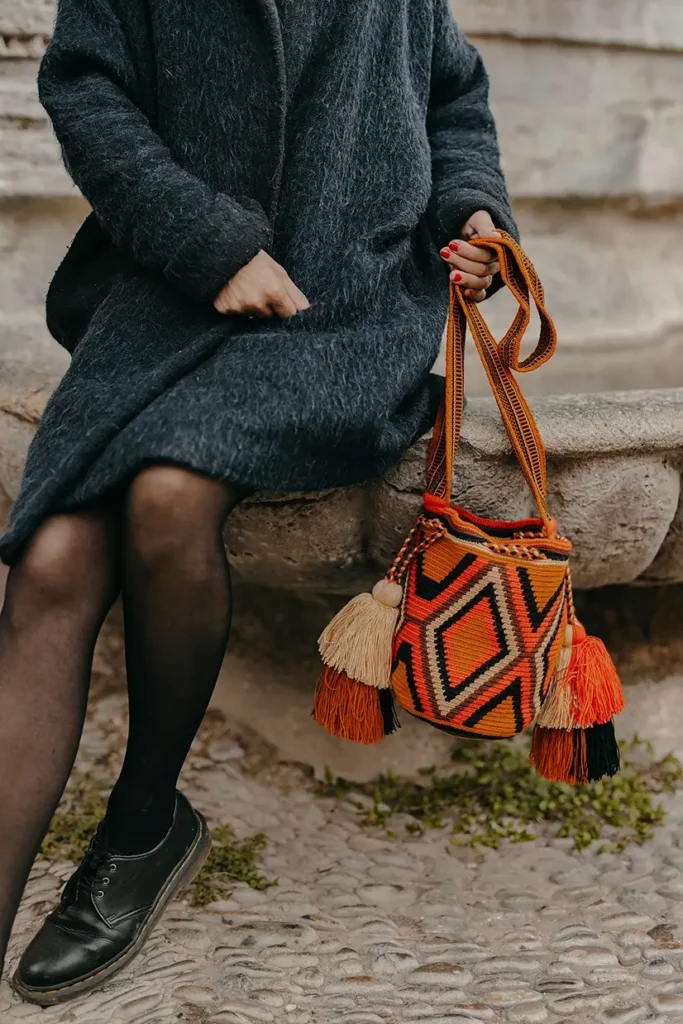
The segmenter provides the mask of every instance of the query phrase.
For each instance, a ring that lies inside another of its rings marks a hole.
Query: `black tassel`
[[[602,725],[597,725],[585,730],[586,752],[587,782],[597,781],[604,777],[616,775],[620,768],[620,753],[615,734],[613,722],[611,721]]]
[[[392,690],[388,688],[379,689],[380,706],[384,724],[384,730],[385,736],[391,735],[399,729],[400,725],[395,706]]]

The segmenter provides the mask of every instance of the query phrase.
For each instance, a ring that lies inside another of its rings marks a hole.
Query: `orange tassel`
[[[577,785],[615,774],[619,768],[619,751],[612,722],[613,717],[624,709],[625,703],[622,687],[613,662],[602,641],[594,637],[589,637],[581,623],[574,619],[567,627],[567,638],[563,650],[569,657],[561,657],[560,664],[534,728],[530,760],[539,775],[549,780]]]
[[[620,766],[620,753],[612,721],[585,729],[552,729],[536,726],[533,732],[530,760],[539,775],[551,781],[576,785],[594,782],[617,773]]]
[[[571,656],[568,665],[562,674],[561,684],[568,687],[572,695],[572,720],[575,727],[583,729],[606,724],[625,708],[623,689],[613,662],[603,642],[596,637],[588,636],[583,626],[576,620],[573,624],[573,642]]]
[[[332,735],[361,744],[376,744],[384,739],[387,731],[379,691],[376,687],[366,685],[350,678],[346,673],[332,668],[326,665],[318,681],[315,692],[313,718]]]
[[[568,729],[548,729],[537,725],[533,730],[530,760],[538,775],[551,781],[567,783],[573,785],[588,781],[586,742],[584,730]]]

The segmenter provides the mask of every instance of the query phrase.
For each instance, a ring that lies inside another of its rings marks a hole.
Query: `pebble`
[[[271,1024],[275,1019],[273,1014],[265,1008],[250,1002],[232,1002],[225,1005],[209,1018],[210,1024],[242,1024],[243,1020],[259,1022],[259,1024]]]
[[[409,983],[425,986],[457,986],[464,989],[473,981],[473,976],[470,971],[454,963],[436,961],[417,968],[408,975],[407,979]]]
[[[556,934],[552,942],[552,948],[560,950],[599,942],[599,935],[594,931],[582,925],[570,925],[561,929]]]
[[[212,1004],[217,998],[216,992],[212,989],[206,986],[184,984],[176,987],[173,991],[174,995],[186,1004],[199,1007],[204,1007]]]
[[[579,1016],[589,1011],[609,1008],[610,1004],[614,1002],[617,997],[612,993],[608,994],[584,992],[573,995],[562,996],[552,1000],[549,1004],[549,1009],[556,1014],[567,1014]]]
[[[635,946],[628,946],[619,951],[618,955],[618,959],[621,965],[625,967],[632,967],[642,961],[642,953],[639,947]]]
[[[646,963],[642,970],[642,976],[650,978],[664,978],[671,977],[676,973],[673,964],[663,959],[659,958]]]
[[[233,745],[222,747],[213,747],[209,749],[209,756],[212,761],[219,763],[227,762],[233,760],[237,760],[245,756],[245,749],[238,744],[231,744]]]
[[[657,889],[657,893],[662,897],[668,900],[679,902],[683,901],[683,882],[670,882],[665,885]]]
[[[663,993],[652,997],[650,1004],[654,1012],[658,1013],[666,1017],[680,1019],[683,1017],[683,995]]]
[[[583,967],[600,967],[612,965],[616,965],[618,962],[616,954],[606,947],[592,946],[575,946],[561,952],[558,958],[562,962]]]
[[[418,965],[418,961],[414,953],[409,950],[398,947],[394,948],[388,946],[381,952],[369,950],[368,954],[372,959],[374,972],[381,974],[398,974],[413,969]]]
[[[341,1024],[384,1024],[384,1017],[374,1013],[369,1013],[362,1010],[354,1010],[342,1014],[339,1019]]]
[[[356,976],[348,976],[327,986],[325,991],[330,994],[340,993],[345,994],[358,994],[364,997],[369,994],[374,994],[390,992],[394,989],[390,983],[380,981],[370,976],[364,975],[358,975]]]
[[[609,915],[603,918],[601,922],[602,928],[609,931],[622,932],[628,930],[651,928],[655,923],[652,918],[627,911]]]
[[[112,1016],[115,1021],[137,1021],[138,1017],[152,1010],[157,1010],[163,1001],[163,994],[148,994],[146,995],[134,995],[123,1000],[114,1010]]]
[[[615,966],[597,967],[590,971],[586,978],[587,983],[595,988],[599,988],[627,984],[631,981],[631,973],[620,965]]]
[[[547,1009],[543,1006],[536,1002],[528,1002],[524,1003],[520,1003],[507,1011],[507,1020],[513,1024],[543,1024],[550,1019],[550,1015]]]
[[[620,1007],[605,1011],[603,1017],[605,1024],[635,1024],[650,1017],[648,1006],[628,1006],[626,1007]]]
[[[483,975],[536,973],[540,969],[541,965],[539,961],[535,959],[526,959],[518,957],[512,957],[498,956],[479,962],[473,966],[473,972],[479,976]]]
[[[419,942],[417,948],[418,952],[428,955],[433,954],[447,953],[454,956],[460,964],[471,964],[488,958],[489,953],[483,946],[465,941],[435,935],[431,940]]]
[[[268,967],[286,970],[299,970],[309,967],[317,967],[321,959],[317,956],[305,953],[286,953],[282,952],[269,956],[266,961]]]

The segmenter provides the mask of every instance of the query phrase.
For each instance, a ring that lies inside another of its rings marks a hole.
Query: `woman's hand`
[[[308,308],[310,304],[306,297],[292,281],[284,269],[262,249],[252,260],[238,271],[224,287],[214,301],[214,308],[221,314],[238,314],[268,318],[275,316],[288,318]]]
[[[469,244],[468,240],[477,237],[500,237],[500,232],[496,229],[489,213],[485,211],[477,211],[466,223],[461,234],[463,240],[454,240],[440,251],[442,258],[454,268],[451,272],[450,279],[463,288],[465,297],[478,302],[484,300],[493,278],[501,270],[493,250],[483,249]]]

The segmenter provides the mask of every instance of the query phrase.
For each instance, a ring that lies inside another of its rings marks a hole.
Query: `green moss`
[[[262,832],[239,841],[229,826],[223,825],[212,829],[213,846],[206,863],[191,887],[191,901],[194,906],[202,906],[227,896],[236,882],[243,882],[260,891],[278,883],[259,872],[258,865],[267,844],[267,837]],[[51,822],[50,828],[41,848],[41,855],[51,861],[80,861],[99,822],[105,814],[106,794],[112,786],[89,775],[74,773],[61,803]]]
[[[90,776],[74,772],[71,778],[66,792],[53,818],[48,832],[41,847],[41,855],[51,861],[80,861],[88,846],[91,837],[104,814],[106,806],[105,794],[107,787],[97,782]]]
[[[212,830],[212,848],[206,863],[193,885],[191,903],[195,906],[202,906],[228,896],[235,882],[244,882],[254,889],[263,890],[277,884],[277,880],[272,880],[260,873],[257,866],[268,842],[265,834],[259,833],[240,841],[229,826],[219,826]]]
[[[672,755],[656,761],[651,747],[637,737],[622,746],[622,771],[615,778],[576,788],[543,780],[535,775],[528,762],[528,748],[520,745],[457,743],[452,752],[452,770],[422,769],[423,783],[403,780],[393,775],[382,776],[370,785],[358,785],[329,776],[319,788],[320,794],[353,800],[354,794],[363,794],[365,800],[358,803],[361,820],[368,826],[382,826],[390,836],[395,836],[393,819],[400,815],[407,833],[419,834],[426,828],[449,829],[454,845],[496,848],[505,840],[516,843],[532,841],[542,834],[571,838],[576,849],[583,849],[602,837],[609,840],[599,848],[601,852],[620,850],[630,843],[640,844],[653,837],[653,829],[663,823],[666,814],[656,796],[683,788],[683,765]]]

